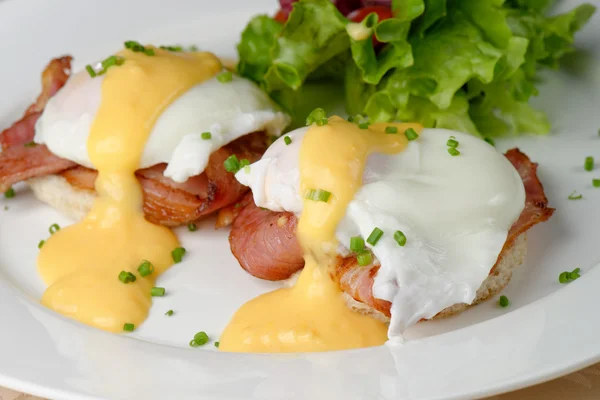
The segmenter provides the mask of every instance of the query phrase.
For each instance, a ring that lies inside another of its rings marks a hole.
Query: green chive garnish
[[[394,239],[398,244],[400,246],[404,246],[406,243],[407,239],[403,232],[398,230],[394,234]]]
[[[585,158],[584,167],[585,170],[588,171],[592,171],[594,168],[594,158],[590,156],[589,156]]]
[[[196,333],[194,337],[190,343],[190,346],[195,347],[201,346],[204,345],[209,342],[209,338],[207,334],[203,331]]]
[[[204,140],[209,140],[213,137],[212,136],[211,132],[204,132],[201,134],[201,138]]]
[[[387,126],[385,129],[385,133],[388,134],[394,134],[398,133],[398,128],[394,126]]]
[[[38,249],[40,249],[44,246],[45,242],[45,240],[40,240],[40,242],[38,244]]]
[[[505,308],[509,306],[509,301],[507,297],[503,295],[499,297],[499,303],[500,307]]]
[[[173,52],[179,52],[183,51],[183,50],[182,46],[177,45],[175,46],[165,46],[163,45],[158,47],[161,49],[162,49]]]
[[[372,260],[372,255],[369,251],[365,251],[357,255],[357,261],[360,266],[367,266],[371,264]]]
[[[404,133],[407,138],[409,141],[416,140],[419,136],[416,131],[412,128],[408,128]]]
[[[136,281],[136,276],[130,272],[126,271],[121,271],[118,276],[118,279],[123,283],[128,284],[126,283],[131,283]]]
[[[154,271],[154,267],[152,263],[148,261],[144,260],[138,267],[138,272],[142,278],[152,274]]]
[[[384,232],[380,229],[376,227],[375,227],[372,232],[367,239],[367,243],[372,244],[370,245],[375,246],[380,239],[382,237]]]
[[[558,279],[560,283],[564,283],[563,284],[571,282],[579,278],[580,276],[580,268],[577,268],[571,272],[565,271],[560,274]]]
[[[306,196],[306,198],[310,200],[317,201],[328,202],[329,199],[331,195],[331,193],[327,191],[319,189],[310,189]]]
[[[180,263],[182,260],[186,252],[186,249],[182,247],[179,247],[175,249],[171,253],[173,261],[176,263]]]
[[[151,296],[154,297],[163,297],[165,294],[165,288],[163,287],[153,287],[151,290]]]
[[[123,330],[129,332],[130,332],[134,331],[135,327],[135,325],[131,323],[125,323],[123,327]]]
[[[61,229],[59,225],[55,223],[56,224],[52,224],[49,228],[49,233],[52,234],[56,233],[57,232]]]
[[[593,179],[592,182],[593,187],[598,188],[600,188],[600,179]]]
[[[316,108],[309,114],[306,120],[306,125],[308,126],[314,123],[316,123],[321,126],[326,124],[327,119],[325,111],[321,108]]]
[[[226,171],[228,172],[235,173],[239,171],[240,167],[240,162],[235,154],[230,156],[224,161],[224,166]]]
[[[14,188],[10,187],[4,194],[4,197],[7,198],[14,198],[16,193],[15,192]]]
[[[37,145],[38,144],[33,141],[27,143],[26,144],[25,142],[24,147],[29,148],[36,147]]]
[[[369,128],[369,124],[367,123],[361,123],[358,125],[359,129],[367,129]]]
[[[191,232],[193,232],[197,230],[197,225],[193,223],[189,223],[191,224],[188,224],[188,230]]]
[[[348,116],[347,121],[353,123],[355,120],[354,116]]]
[[[569,200],[578,200],[583,198],[583,195],[581,194],[577,194],[576,190],[575,192],[574,190],[568,197]]]
[[[134,52],[142,52],[149,56],[154,56],[155,54],[154,50],[150,48],[147,48],[136,41],[126,41],[124,44],[126,48],[131,50]]]
[[[458,147],[459,143],[459,142],[454,139],[449,139],[447,142],[447,146],[453,148],[454,148]]]
[[[86,65],[86,70],[90,76],[91,77],[93,78],[97,76],[97,74],[96,72],[91,65]]]
[[[227,83],[232,81],[233,76],[232,72],[228,71],[227,71],[217,75],[217,80],[222,83]]]
[[[240,169],[247,167],[251,164],[250,163],[248,159],[242,159],[241,161],[240,159],[239,165]]]
[[[174,312],[173,310],[169,310],[164,314],[167,316],[171,316],[175,313]]]
[[[284,141],[286,145],[290,145],[292,143],[292,139],[288,136],[284,136]]]
[[[461,154],[459,150],[455,148],[451,147],[449,148],[448,149],[448,153],[452,156],[457,156]]]
[[[217,341],[215,343],[214,341],[214,346],[217,348],[219,348],[220,343],[221,342]]]
[[[364,239],[360,236],[354,236],[356,237],[351,237],[350,242],[350,249],[351,251],[356,253],[360,253],[364,250],[365,244]]]
[[[488,143],[493,146],[495,146],[495,141],[494,143],[493,139],[487,137],[483,139],[485,140],[484,141]]]

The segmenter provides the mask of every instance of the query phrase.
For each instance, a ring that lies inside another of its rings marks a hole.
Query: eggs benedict
[[[23,119],[1,134],[4,151],[0,155],[0,191],[18,181],[28,180],[37,196],[64,211],[83,218],[67,228],[50,227],[51,238],[39,244],[38,271],[48,286],[41,303],[56,311],[89,325],[113,332],[131,331],[145,320],[154,296],[164,296],[166,288],[154,287],[156,278],[173,264],[181,261],[186,253],[173,232],[163,225],[176,225],[194,220],[237,200],[245,191],[225,169],[224,160],[240,157],[246,163],[257,159],[266,146],[268,135],[279,135],[289,119],[253,84],[224,69],[219,59],[208,52],[188,52],[142,45],[131,41],[125,43],[125,49],[69,77],[70,57],[53,61],[44,74],[44,90],[37,103],[29,109]]]
[[[256,85],[223,69],[206,81],[196,84],[172,102],[156,120],[145,146],[136,175],[144,190],[144,212],[150,221],[168,226],[175,226],[189,223],[210,214],[229,204],[235,203],[246,191],[223,167],[224,160],[234,154],[240,159],[257,160],[266,148],[268,136],[278,136],[290,120]],[[86,146],[92,125],[102,101],[101,90],[106,74],[91,77],[87,70],[82,70],[69,78],[71,57],[64,57],[51,62],[44,73],[42,95],[21,120],[0,134],[3,151],[0,155],[0,192],[5,191],[17,182],[27,180],[37,197],[75,219],[81,219],[91,207],[95,194],[96,168],[90,160]]]
[[[515,267],[521,263],[525,252],[525,231],[535,224],[548,219],[552,214],[536,174],[536,165],[516,149],[502,155],[486,142],[464,133],[440,129],[426,129],[414,124],[353,124],[338,117],[324,118],[322,111],[309,127],[297,130],[277,140],[261,159],[236,175],[238,180],[252,189],[234,222],[230,237],[231,250],[245,270],[262,279],[282,280],[301,270],[296,285],[257,297],[238,310],[219,341],[223,351],[271,352],[321,351],[378,345],[390,338],[401,338],[404,330],[418,321],[455,313],[500,291],[508,282]]]

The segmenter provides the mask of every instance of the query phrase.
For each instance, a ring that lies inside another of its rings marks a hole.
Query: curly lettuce
[[[348,114],[365,114],[372,121],[412,120],[421,122],[428,127],[441,127],[459,130],[482,136],[495,136],[524,133],[545,134],[551,129],[546,116],[529,105],[530,97],[537,95],[538,71],[543,67],[557,68],[561,58],[574,50],[574,36],[585,24],[596,10],[592,5],[584,4],[566,13],[549,17],[546,13],[552,6],[553,0],[391,0],[393,17],[380,21],[374,12],[358,23],[351,22],[339,12],[330,0],[301,0],[296,3],[286,23],[282,24],[266,16],[256,16],[247,26],[238,47],[240,59],[238,70],[241,75],[253,80],[290,111],[305,110],[307,104],[320,105],[324,97],[314,90],[302,90],[310,82],[327,82],[326,91],[343,91]]]

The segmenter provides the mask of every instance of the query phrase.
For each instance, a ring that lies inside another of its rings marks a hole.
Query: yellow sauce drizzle
[[[125,50],[118,54],[126,59],[123,65],[109,68],[102,84],[102,101],[91,129],[87,145],[89,157],[99,173],[95,186],[98,196],[91,211],[82,221],[56,233],[46,242],[38,257],[39,273],[49,286],[42,298],[42,304],[58,312],[92,326],[112,332],[121,332],[125,323],[141,324],[147,316],[151,303],[150,291],[157,277],[174,263],[170,252],[179,246],[177,239],[170,229],[152,224],[145,220],[143,212],[143,193],[135,176],[148,137],[158,117],[175,99],[193,86],[216,75],[222,69],[219,60],[210,53],[172,53],[155,48],[156,56],[150,56]],[[144,259],[150,261],[155,267],[154,274],[144,278],[138,275],[137,268]],[[117,278],[121,270],[133,272],[137,277],[136,282],[124,284]]]
[[[337,283],[331,278],[338,243],[335,237],[335,231],[355,193],[360,188],[367,158],[373,152],[392,154],[400,152],[407,146],[407,139],[403,133],[408,127],[420,132],[422,127],[416,124],[375,124],[364,130],[338,117],[331,117],[327,125],[319,126],[313,125],[304,136],[299,159],[301,193],[305,193],[311,189],[322,189],[333,193],[327,203],[305,199],[297,230],[297,236],[304,250],[305,266],[293,288],[280,289],[260,296],[243,305],[235,314],[220,339],[220,350],[235,352],[300,352],[337,350],[382,345],[387,339],[387,328],[384,323],[350,310],[346,305]],[[398,134],[385,134],[386,126],[397,126]]]

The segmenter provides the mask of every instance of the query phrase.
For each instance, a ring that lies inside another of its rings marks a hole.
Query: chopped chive
[[[310,200],[317,201],[328,202],[329,199],[331,195],[331,193],[327,191],[319,189],[310,189],[306,196],[306,198]]]
[[[33,141],[27,143],[26,144],[25,142],[24,147],[29,148],[36,147],[37,145],[38,144]]]
[[[145,54],[149,56],[154,56],[155,54],[154,50],[150,48],[146,48],[144,51]]]
[[[167,316],[171,316],[175,313],[174,312],[173,310],[169,310],[164,314]]]
[[[569,271],[565,271],[560,274],[558,279],[560,283],[564,283],[563,284],[571,282],[579,278],[580,276],[580,268],[577,268],[570,272]]]
[[[358,125],[359,129],[363,129],[364,130],[369,128],[369,124],[367,123],[361,123]]]
[[[154,50],[150,48],[147,48],[136,41],[126,41],[124,44],[125,48],[132,50],[134,52],[142,52],[149,56],[154,56],[155,54]]]
[[[211,132],[204,132],[201,134],[201,138],[204,140],[209,140],[213,137],[212,136]]]
[[[130,272],[124,270],[119,273],[118,278],[121,282],[127,284],[127,283],[131,283],[136,281],[136,276]]]
[[[508,298],[506,296],[502,295],[499,299],[499,303],[500,307],[504,308],[508,307],[510,303],[509,302]]]
[[[394,126],[387,126],[385,129],[385,133],[388,134],[394,134],[398,133],[398,128]]]
[[[45,242],[45,240],[40,240],[40,242],[38,244],[38,249],[40,249],[44,246]]]
[[[182,247],[179,247],[175,249],[171,252],[172,258],[175,263],[179,263],[182,261],[183,257],[186,253],[186,249]]]
[[[148,261],[144,260],[138,267],[138,271],[141,277],[145,277],[152,274],[154,271],[154,267],[152,263]]]
[[[365,244],[364,239],[360,236],[354,236],[356,237],[351,237],[350,242],[350,249],[351,251],[356,253],[360,253],[364,250]]]
[[[194,339],[192,339],[189,343],[190,347],[199,347],[199,343],[198,345]]]
[[[457,156],[461,154],[459,150],[455,148],[451,147],[449,148],[448,149],[448,153],[452,156]]]
[[[485,140],[484,141],[490,144],[490,145],[495,146],[495,142],[493,141],[494,140],[488,137],[487,137],[483,139]]]
[[[308,126],[316,122],[322,121],[327,118],[326,117],[326,112],[321,108],[316,108],[308,115],[306,121],[306,125]]]
[[[151,293],[150,293],[152,297],[163,297],[165,294],[165,288],[163,287],[154,287],[151,289]]]
[[[123,330],[129,332],[130,332],[134,331],[135,327],[135,325],[131,323],[125,323],[123,327]]]
[[[199,51],[199,47],[196,45],[192,45],[189,47],[189,51],[194,52]]]
[[[217,75],[217,80],[222,83],[227,83],[232,81],[233,77],[233,75],[231,71],[227,71]]]
[[[592,182],[593,187],[598,188],[600,188],[600,179],[593,179]]]
[[[209,336],[203,331],[196,333],[193,340],[196,344],[197,345],[193,347],[201,346],[209,342]]]
[[[383,235],[383,231],[377,227],[375,227],[369,236],[366,241],[374,247]]]
[[[239,165],[240,169],[243,168],[244,168],[250,165],[250,161],[247,159],[242,159],[241,161],[240,159]]]
[[[197,230],[197,225],[193,223],[189,223],[188,226],[188,230],[191,232],[193,232]]]
[[[284,136],[284,141],[286,145],[290,145],[292,143],[292,139],[288,136],[286,136],[288,135]]]
[[[59,225],[55,223],[56,224],[52,224],[49,228],[49,233],[52,234],[56,233],[57,232],[61,229]]]
[[[404,246],[406,243],[407,239],[403,232],[398,230],[394,234],[394,239],[398,244],[400,246]]]
[[[16,194],[14,188],[10,187],[5,193],[4,191],[4,197],[7,198],[14,198]]]
[[[589,156],[585,158],[584,167],[585,170],[588,171],[592,171],[594,168],[594,158],[590,156]]]
[[[319,126],[323,126],[328,124],[328,119],[326,118],[322,118],[324,119],[318,120],[316,121],[316,125]]]
[[[246,174],[250,174],[251,170],[251,167],[249,166],[245,166],[243,169]]]
[[[569,200],[579,200],[583,198],[583,195],[581,194],[576,194],[578,193],[574,190],[568,197]]]
[[[355,117],[353,116],[348,116],[347,121],[353,123],[355,121]]]
[[[449,139],[447,142],[447,146],[451,148],[457,148],[459,146],[459,142],[454,139]]]
[[[97,76],[97,74],[96,72],[91,65],[86,65],[86,70],[90,76],[91,77],[93,78]]]
[[[214,347],[219,348],[220,343],[221,342],[218,341],[214,342]]]
[[[408,128],[404,133],[407,138],[409,141],[416,140],[419,136],[416,131],[412,128]]]
[[[367,266],[371,264],[372,262],[372,255],[369,251],[365,251],[357,255],[357,261],[360,266]]]
[[[175,52],[179,52],[183,51],[183,47],[178,45],[174,46],[169,46],[161,45],[163,46],[159,46],[159,48],[165,50]]]
[[[235,154],[230,156],[224,161],[224,166],[227,172],[235,173],[239,171],[240,167],[240,162]]]

